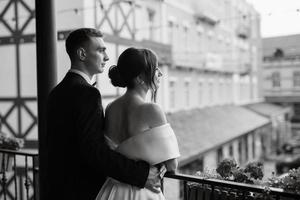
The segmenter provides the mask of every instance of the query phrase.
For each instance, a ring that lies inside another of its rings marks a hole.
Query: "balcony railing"
[[[267,191],[261,186],[238,183],[227,181],[211,179],[207,179],[195,176],[186,175],[177,173],[174,174],[170,173],[166,173],[165,178],[175,179],[183,183],[183,200],[217,200],[221,199],[232,200],[268,199],[273,200],[300,200],[300,194],[286,192],[281,189],[275,188],[271,188]],[[20,150],[21,151],[16,151],[0,149],[0,199],[7,200],[35,200],[39,199],[38,186],[38,167],[37,163],[38,159],[38,153]]]
[[[214,179],[209,179],[193,176],[175,173],[176,174],[167,173],[164,178],[169,178],[178,180],[182,182],[184,187],[183,194],[183,199],[186,200],[248,200],[257,200],[261,199],[276,200],[300,200],[300,194],[286,192],[279,188],[268,188],[268,190],[264,187],[260,186],[233,182]]]
[[[26,151],[22,150],[16,151],[12,150],[0,149],[0,200],[38,200],[38,155],[37,151]]]

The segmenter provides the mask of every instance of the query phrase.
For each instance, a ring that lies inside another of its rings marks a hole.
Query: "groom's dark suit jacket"
[[[104,182],[107,175],[116,179],[139,187],[143,187],[147,178],[149,169],[149,165],[143,161],[137,162],[128,159],[120,154],[110,150],[105,142],[103,134],[104,118],[100,92],[79,75],[74,73],[68,72],[62,81],[51,92],[48,99],[47,116],[47,126],[46,143],[47,145],[46,184],[45,190],[47,199],[55,200],[59,199],[86,200],[94,200]]]

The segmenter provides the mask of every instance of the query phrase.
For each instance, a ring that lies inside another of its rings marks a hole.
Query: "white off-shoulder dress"
[[[170,125],[165,123],[164,125],[156,127],[149,129],[127,139],[119,144],[114,143],[110,138],[106,137],[107,141],[112,148],[131,159],[140,160],[144,160],[153,165],[163,162],[167,160],[176,158],[180,156],[177,139]],[[114,179],[109,177],[104,184],[97,196],[95,200],[162,200],[166,200],[162,193],[155,193],[145,188],[140,188],[124,183],[118,181]]]

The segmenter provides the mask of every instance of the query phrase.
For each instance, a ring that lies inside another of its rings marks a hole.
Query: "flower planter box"
[[[202,184],[188,184],[187,187],[187,199],[184,200],[238,200],[242,199],[249,200],[277,200],[276,196],[266,196],[265,197],[263,193],[255,193],[247,191],[242,192],[238,190],[229,188],[215,186],[215,188],[213,191],[208,185]],[[279,198],[282,200],[294,200],[294,198],[282,197]]]
[[[253,194],[252,192],[246,192],[248,191],[243,192],[233,189],[220,187],[216,187],[213,191],[209,186],[198,184],[188,184],[188,199],[186,200],[237,200],[241,199],[250,200],[261,200],[265,199],[257,194]],[[272,197],[268,200],[272,200],[273,198]]]
[[[283,180],[280,178],[273,178],[271,182],[269,178],[268,184],[263,183],[259,182],[252,184],[242,183],[214,178],[201,177],[184,174],[176,173],[166,173],[164,177],[182,181],[183,185],[182,184],[183,194],[184,200],[279,200],[300,200],[300,196],[299,189],[300,185],[298,179],[300,172],[300,167],[299,169],[290,171],[288,176]],[[282,181],[290,183],[294,180],[294,184],[287,184],[291,186],[289,191],[282,187],[273,187],[276,185],[271,183],[278,181]]]
[[[203,186],[195,184],[188,184],[188,189],[187,194],[188,192],[188,199],[186,200],[215,200],[224,199],[228,199],[230,195],[227,191],[222,191],[218,189],[215,189],[213,192],[212,189],[205,186]]]
[[[12,171],[13,167],[13,163],[14,157],[12,154],[2,153],[0,153],[0,173],[9,172],[7,171]]]

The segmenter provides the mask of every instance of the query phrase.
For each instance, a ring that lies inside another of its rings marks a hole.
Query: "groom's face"
[[[93,74],[102,73],[104,70],[105,65],[109,58],[106,52],[106,47],[104,42],[102,38],[100,37],[91,37],[86,49],[86,61],[85,59],[86,65],[90,73]]]

